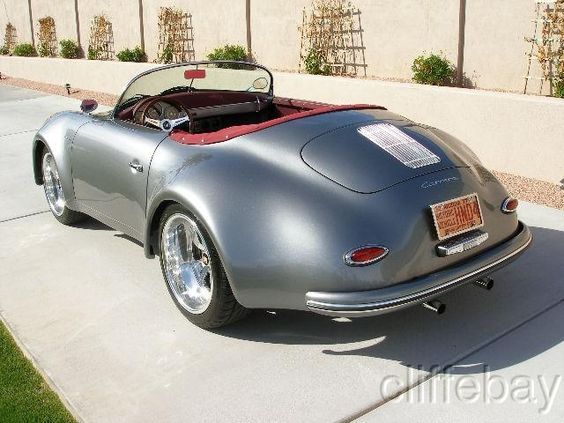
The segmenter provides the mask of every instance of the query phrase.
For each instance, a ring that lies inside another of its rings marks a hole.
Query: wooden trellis
[[[324,65],[329,67],[330,74],[337,75],[357,76],[360,69],[366,77],[366,70],[365,51],[361,21],[361,11],[345,0],[314,0],[309,15],[304,7],[302,14],[300,59],[300,71],[308,54],[313,50],[317,51],[323,59]]]
[[[553,94],[554,81],[564,75],[564,0],[557,0],[555,1],[537,1],[535,7],[534,31],[533,36],[525,39],[530,45],[530,49],[526,54],[528,63],[525,78],[524,94],[530,87],[530,80],[535,80],[539,81],[539,85],[538,93],[542,95],[544,82],[548,80],[549,84],[550,95]]]
[[[162,63],[178,63],[192,61],[195,59],[193,30],[192,21],[192,15],[181,10],[165,7],[161,7],[158,19],[159,40],[158,47],[158,61]]]
[[[112,23],[103,15],[98,15],[93,18],[91,22],[89,42],[88,53],[88,59],[105,60],[112,60],[114,57],[114,44]]]
[[[17,43],[17,32],[15,26],[10,23],[8,23],[5,28],[4,45],[4,46],[8,51],[10,53],[12,52],[14,48]]]
[[[52,57],[56,55],[57,51],[57,40],[56,35],[55,22],[53,18],[48,16],[38,20],[39,24],[39,29],[37,35],[39,44],[38,45],[38,51],[40,56],[45,56]]]

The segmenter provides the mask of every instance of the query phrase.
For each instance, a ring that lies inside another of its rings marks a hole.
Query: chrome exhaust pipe
[[[480,279],[474,282],[474,285],[481,288],[486,290],[490,290],[492,289],[494,285],[494,281],[491,277],[487,276],[485,277]]]
[[[437,300],[433,300],[428,302],[422,303],[422,306],[427,309],[432,311],[439,315],[445,312],[446,310],[446,305],[441,302],[441,301]]]

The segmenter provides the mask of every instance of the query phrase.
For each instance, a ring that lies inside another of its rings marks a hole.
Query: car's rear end
[[[171,141],[162,143],[153,160],[152,170],[147,191],[182,199],[187,204],[196,204],[195,210],[213,238],[237,301],[247,308],[299,309],[334,315],[368,316],[426,301],[462,284],[480,279],[512,260],[529,245],[531,238],[528,230],[511,210],[501,210],[515,204],[507,200],[509,194],[466,146],[445,133],[419,125],[385,110],[359,107],[348,110],[342,109],[291,120],[220,143],[205,145],[186,145]],[[161,185],[168,175],[175,175],[164,191]]]
[[[357,193],[351,215],[356,224],[343,215],[342,221],[354,233],[355,244],[343,253],[343,264],[353,268],[355,289],[349,290],[333,286],[328,289],[309,291],[306,295],[306,304],[310,310],[325,314],[351,316],[374,315],[428,300],[462,284],[479,280],[517,257],[531,242],[530,231],[515,217],[516,202],[467,148],[447,135],[394,116],[384,111],[371,111],[378,120],[346,126],[313,138],[302,148],[302,158],[312,169],[346,189]]]

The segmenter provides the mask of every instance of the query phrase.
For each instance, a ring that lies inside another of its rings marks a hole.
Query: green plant
[[[89,45],[87,56],[88,60],[96,60],[98,56],[99,50],[91,47]]]
[[[45,43],[40,43],[38,46],[37,51],[39,56],[44,57],[48,57],[52,56],[53,52],[52,52],[50,47]]]
[[[0,55],[7,55],[9,54],[9,50],[7,46],[6,45],[2,45],[1,47],[0,45]]]
[[[125,49],[117,53],[117,57],[119,61],[128,62],[146,62],[147,58],[145,53],[140,47],[136,47],[133,49]]]
[[[554,80],[553,91],[553,96],[556,97],[560,98],[564,98],[564,72],[560,74],[559,74],[557,78]]]
[[[331,75],[331,68],[326,63],[326,59],[323,54],[319,49],[311,48],[308,52],[304,60],[305,69],[307,73],[315,75]]]
[[[37,54],[36,50],[35,49],[32,44],[27,43],[23,43],[15,46],[13,51],[13,55],[16,56],[20,56],[27,57],[36,56]]]
[[[64,39],[59,42],[60,48],[60,56],[64,58],[71,59],[78,58],[79,54],[79,48],[77,44],[72,40],[68,39]]]
[[[160,57],[160,61],[165,64],[167,64],[172,63],[173,59],[173,49],[172,44],[168,44],[163,50],[162,56]]]
[[[212,52],[207,55],[207,59],[211,61],[220,60],[246,61],[248,57],[247,53],[246,48],[240,45],[230,45],[228,44],[221,47],[215,48]]]
[[[431,54],[427,56],[421,55],[415,59],[411,68],[413,72],[413,81],[417,83],[431,85],[451,85],[454,74],[454,67],[451,62],[442,55],[436,54]]]

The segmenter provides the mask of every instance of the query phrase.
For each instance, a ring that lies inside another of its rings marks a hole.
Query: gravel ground
[[[559,185],[548,182],[500,172],[493,171],[494,174],[502,183],[512,195],[521,200],[544,205],[546,206],[564,210],[564,185]]]
[[[564,185],[561,186],[543,181],[505,173],[493,171],[496,177],[500,180],[510,193],[518,199],[559,209],[564,210]],[[0,82],[0,84],[6,84],[63,96],[69,96],[64,87],[51,84],[42,83],[19,78],[5,77]],[[112,106],[117,102],[117,96],[109,94],[72,88],[70,97],[81,99],[92,98],[97,100],[101,104]]]

